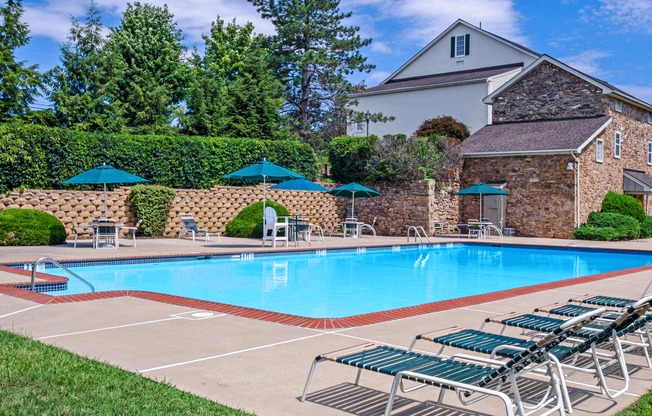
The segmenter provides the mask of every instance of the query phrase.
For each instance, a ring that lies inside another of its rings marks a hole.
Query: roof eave
[[[386,94],[388,93],[403,92],[420,90],[433,89],[442,87],[446,87],[470,84],[486,83],[488,78],[487,76],[482,78],[469,80],[450,82],[427,85],[389,89],[378,91],[367,92],[351,94],[350,97],[355,98],[366,96]]]
[[[572,152],[578,152],[578,149],[548,149],[546,150],[538,150],[534,151],[532,150],[501,152],[486,152],[466,153],[462,153],[462,157],[467,158],[479,158],[494,157],[517,156],[542,156],[559,155],[568,154]]]

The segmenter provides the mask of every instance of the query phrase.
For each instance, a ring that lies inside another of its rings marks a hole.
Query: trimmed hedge
[[[603,200],[601,210],[605,213],[616,213],[629,216],[634,218],[640,222],[644,221],[646,217],[645,211],[638,200],[630,195],[620,194],[609,190],[608,192]]]
[[[316,178],[319,168],[315,153],[309,145],[291,141],[265,141],[249,139],[240,139],[150,135],[140,136],[109,134],[95,134],[31,125],[6,125],[0,125],[0,193],[17,188],[54,189],[72,189],[76,186],[63,186],[61,182],[86,170],[105,163],[147,179],[153,184],[174,188],[201,189],[224,183],[222,176],[265,158],[312,179]]]
[[[583,224],[575,230],[574,235],[576,239],[593,240],[602,240],[606,241],[634,239],[639,237],[641,233],[641,228],[639,222],[630,216],[615,213],[593,212],[589,215],[587,223]]]
[[[249,238],[262,238],[263,232],[263,202],[259,201],[248,206],[243,209],[230,221],[225,225],[226,236],[232,237]],[[274,208],[278,216],[289,216],[289,211],[282,205],[271,200],[267,200],[266,205]]]
[[[641,231],[640,238],[652,238],[652,217],[650,216],[646,216],[646,217],[640,224]]]
[[[373,143],[378,140],[376,136],[362,137],[342,136],[331,139],[328,152],[331,169],[332,177],[335,181],[343,183],[365,180],[368,173],[368,165],[372,156]]]
[[[30,246],[53,245],[65,243],[66,237],[66,231],[64,226],[59,219],[50,214],[40,211],[28,209],[13,208],[0,211],[0,246]]]
[[[166,187],[155,185],[144,185],[140,184],[132,187],[128,195],[128,198],[137,219],[144,220],[139,228],[139,232],[146,236],[161,236],[165,230],[169,215],[169,211],[172,206],[176,193],[171,189]]]

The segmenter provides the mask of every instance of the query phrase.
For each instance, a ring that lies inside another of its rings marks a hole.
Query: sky
[[[652,103],[652,0],[340,0],[340,11],[353,13],[345,24],[359,27],[360,37],[372,39],[372,43],[361,51],[368,62],[376,66],[371,72],[352,76],[351,80],[371,87],[380,83],[459,18],[485,30],[557,59],[578,70],[605,81],[646,102]],[[43,73],[59,63],[60,47],[66,40],[73,16],[83,21],[90,0],[23,0],[23,21],[28,24],[31,38],[29,45],[17,51],[17,57],[28,65],[36,64]],[[239,25],[251,21],[257,33],[272,34],[274,30],[272,23],[261,18],[253,6],[246,0],[140,0],[156,6],[167,4],[184,36],[187,47],[197,46],[201,50],[203,43],[201,36],[209,31],[211,22],[219,16],[226,21],[236,20]],[[129,0],[97,0],[104,27],[117,27]],[[40,99],[35,108],[47,106],[47,101]]]

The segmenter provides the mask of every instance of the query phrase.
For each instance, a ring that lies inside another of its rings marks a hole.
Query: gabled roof
[[[575,152],[579,152],[607,127],[612,119],[609,115],[600,117],[519,122],[487,125],[463,141],[462,151],[463,157],[479,157],[542,154],[555,154]]]
[[[471,24],[461,19],[460,18],[429,43],[416,54],[379,84],[382,85],[390,81],[405,68],[411,64],[425,53],[435,44],[444,38],[447,38],[449,33],[455,28],[460,25],[462,25],[479,32],[495,40],[505,44],[526,54],[530,55],[535,58],[537,58],[542,55],[535,52],[519,44],[496,35]]]
[[[642,171],[627,169],[623,169],[623,178],[624,182],[623,187],[624,193],[633,194],[652,194],[652,179]]]
[[[636,98],[604,81],[588,75],[569,66],[549,56],[544,54],[518,74],[509,80],[482,100],[486,104],[493,104],[494,100],[513,85],[517,83],[545,62],[558,67],[601,89],[604,95],[612,95],[623,101],[626,101],[634,105],[645,109],[652,112],[652,105]]]
[[[474,82],[485,82],[488,78],[523,68],[524,64],[522,62],[512,64],[490,67],[437,74],[417,77],[405,78],[397,80],[392,80],[374,87],[366,89],[363,93],[353,95],[366,95],[388,91],[430,88],[438,86]]]

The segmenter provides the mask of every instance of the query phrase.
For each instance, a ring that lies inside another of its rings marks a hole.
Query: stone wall
[[[589,117],[607,114],[606,104],[603,100],[602,90],[588,82],[558,67],[545,62],[502,93],[493,103],[492,112],[493,123],[506,122],[542,120],[583,117]]]
[[[376,216],[376,231],[382,235],[406,236],[409,225],[422,225],[428,230],[434,218],[448,220],[452,224],[457,222],[457,197],[452,196],[450,192],[436,188],[434,181],[419,181],[399,186],[385,183],[367,184],[366,185],[381,192],[383,196],[374,198],[355,198],[355,214],[362,220],[370,224]],[[199,190],[175,189],[176,194],[165,231],[164,237],[175,237],[182,224],[177,215],[184,212],[193,213],[200,228],[224,233],[226,223],[236,216],[239,211],[252,203],[262,199],[263,187],[259,185],[244,187],[226,186]],[[0,209],[13,208],[28,208],[48,212],[61,219],[69,232],[74,224],[85,224],[104,215],[103,191],[15,190],[0,198]],[[292,213],[297,213],[300,193],[301,213],[312,214],[311,222],[322,225],[328,232],[333,225],[342,221],[351,209],[351,199],[313,192],[282,191],[267,189],[267,199],[282,203]],[[136,221],[127,199],[129,187],[120,187],[107,192],[108,217],[132,226]],[[332,189],[334,184],[321,184]]]
[[[509,194],[506,198],[506,227],[514,228],[517,235],[553,238],[572,238],[574,226],[574,172],[565,170],[571,158],[570,154],[556,156],[523,156],[476,158],[465,158],[464,163],[462,188],[481,182],[505,182]],[[460,218],[478,218],[480,198],[472,196],[466,196],[460,199]]]

